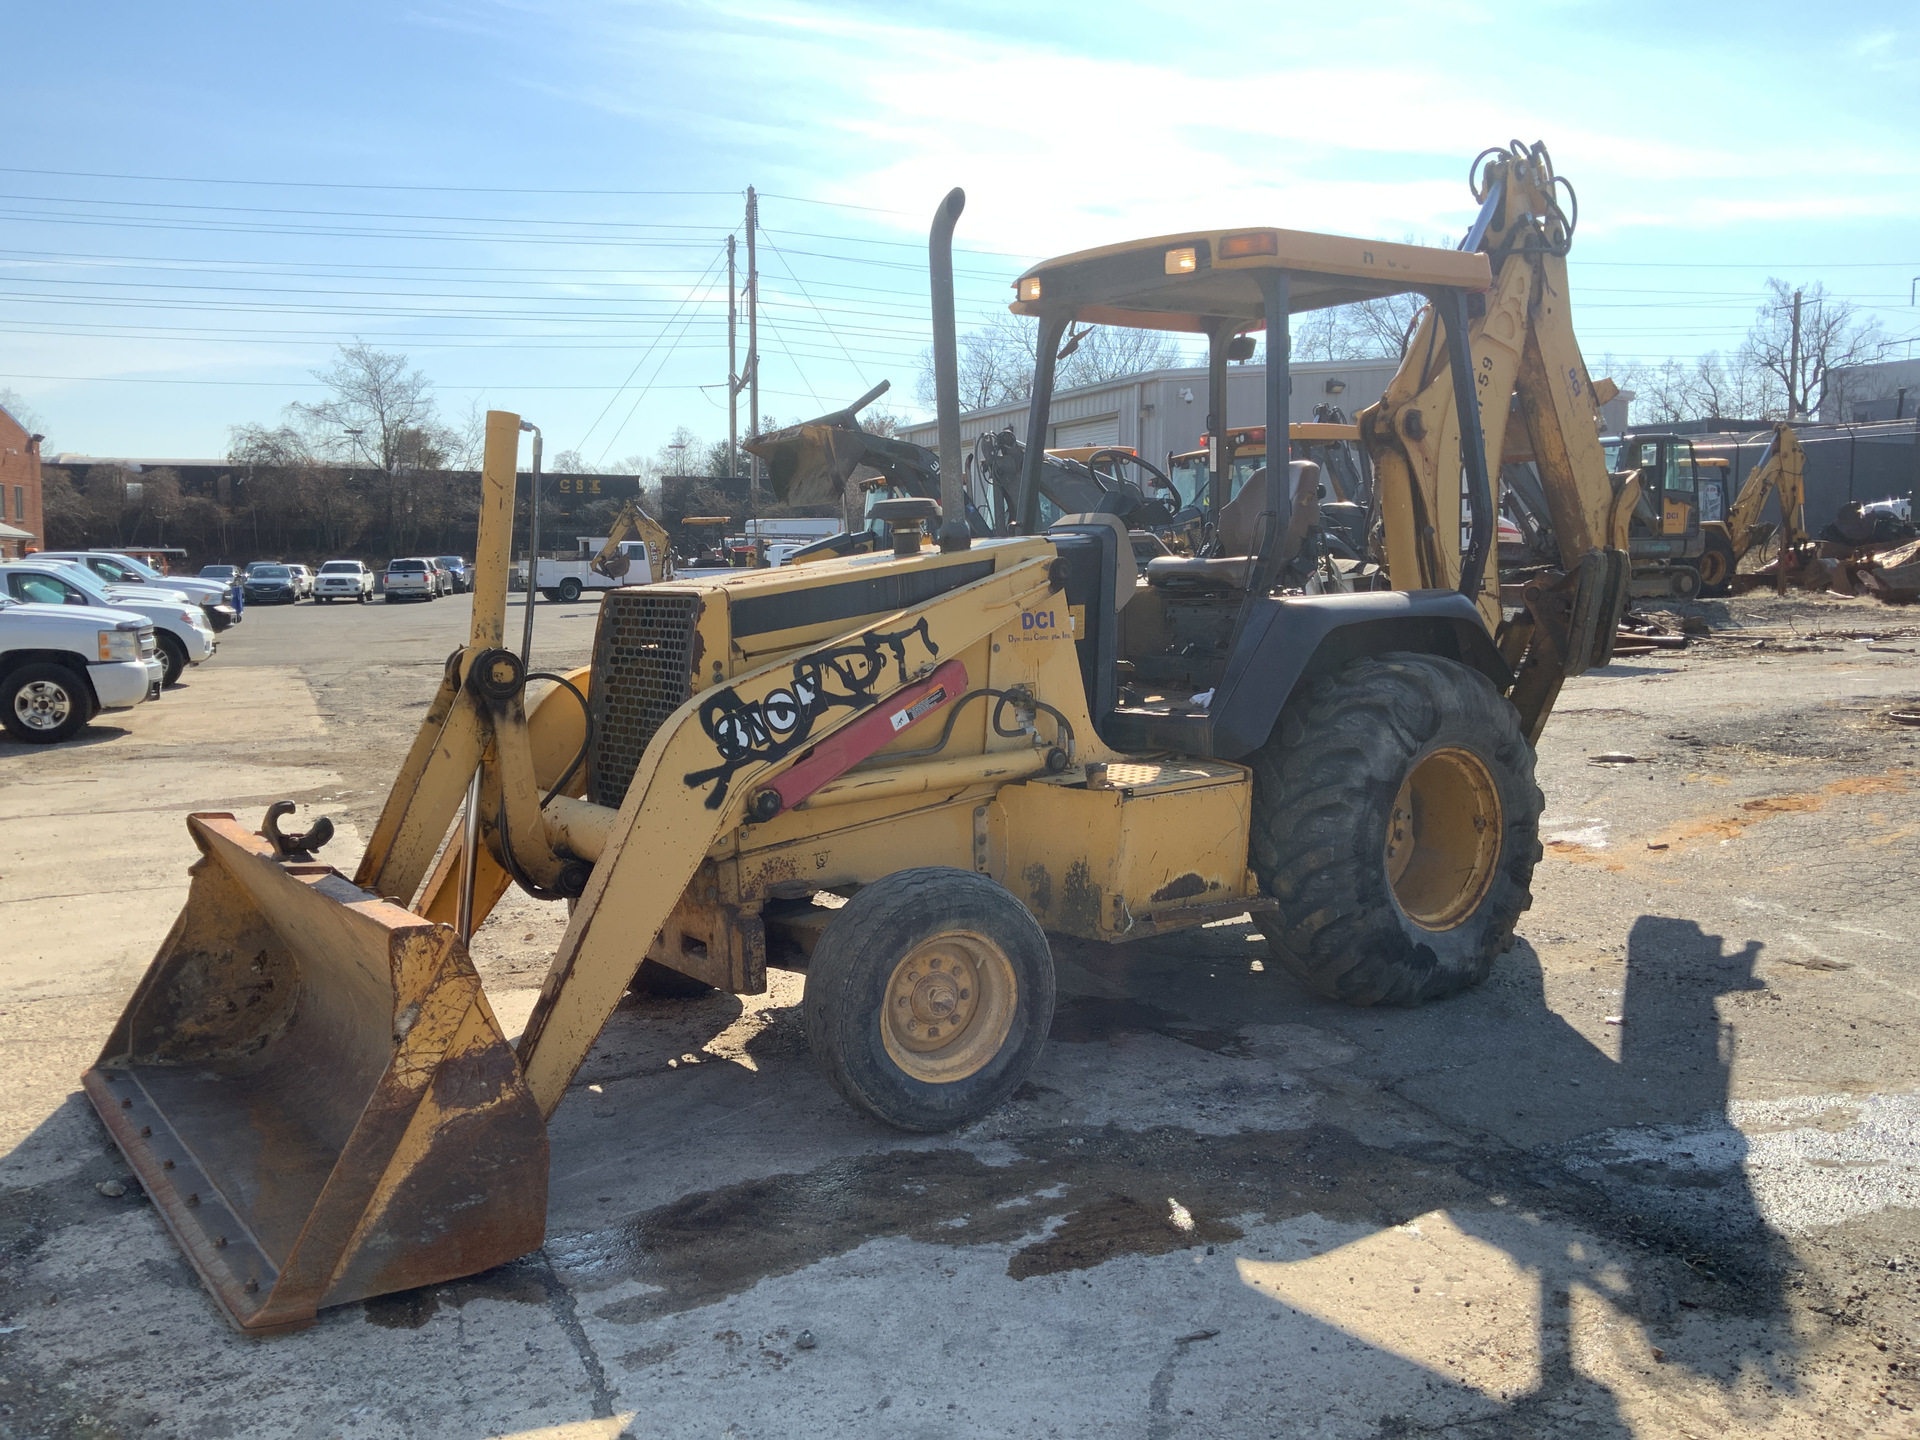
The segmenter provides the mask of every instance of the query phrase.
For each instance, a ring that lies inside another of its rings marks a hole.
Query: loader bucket
[[[259,1333],[310,1325],[320,1308],[464,1276],[519,1257],[542,1244],[549,1168],[545,1126],[455,932],[357,888],[328,866],[277,859],[273,847],[227,814],[193,814],[187,822],[200,851],[187,904],[83,1085],[96,1109],[208,1289],[240,1330]]]

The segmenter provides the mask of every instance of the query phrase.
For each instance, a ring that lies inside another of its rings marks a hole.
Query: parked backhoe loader
[[[665,529],[633,499],[628,499],[616,514],[610,526],[610,532],[602,548],[589,564],[592,570],[611,579],[620,580],[630,572],[631,562],[623,547],[637,540],[645,545],[653,577],[664,580],[674,578],[673,548]]]
[[[1805,453],[1790,425],[1780,422],[1762,457],[1746,479],[1722,522],[1706,521],[1707,550],[1700,560],[1703,596],[1721,596],[1730,593],[1739,564],[1761,533],[1760,517],[1769,498],[1777,492],[1782,521],[1779,531],[1779,564],[1776,571],[1776,587],[1782,590],[1810,539],[1805,524]]]
[[[805,1026],[818,1066],[851,1105],[904,1130],[939,1131],[987,1114],[1032,1071],[1055,1003],[1048,933],[1123,943],[1252,912],[1277,962],[1313,990],[1360,1005],[1420,1003],[1477,983],[1511,941],[1540,851],[1532,747],[1564,678],[1606,661],[1627,587],[1626,518],[1635,496],[1611,485],[1597,442],[1597,404],[1570,327],[1564,258],[1571,235],[1544,147],[1489,151],[1474,187],[1483,207],[1463,249],[1442,250],[1269,228],[1181,232],[1051,259],[1019,277],[1013,309],[1040,322],[1028,435],[1047,434],[1055,354],[1074,320],[1207,336],[1218,397],[1230,346],[1266,330],[1268,434],[1286,423],[1290,316],[1400,292],[1430,301],[1399,378],[1359,423],[1380,487],[1395,591],[1314,596],[1276,589],[1317,481],[1311,461],[1269,465],[1229,499],[1224,467],[1210,475],[1218,533],[1210,554],[1158,557],[1138,576],[1123,524],[1098,510],[1039,525],[1043,450],[1027,447],[1002,534],[933,521],[964,514],[947,256],[964,196],[951,193],[932,228],[941,496],[886,500],[890,551],[610,591],[589,668],[556,678],[531,676],[503,635],[519,417],[489,414],[470,641],[454,653],[352,878],[316,858],[326,836],[199,813],[187,821],[200,852],[183,912],[84,1082],[93,1103],[221,1308],[250,1333],[304,1326],[319,1308],[475,1273],[542,1243],[548,1164],[545,1124],[643,960],[733,993],[763,992],[769,963],[805,970]],[[525,1032],[510,1046],[477,980],[467,943],[510,883],[572,912]],[[1563,562],[1504,617],[1491,568],[1496,466],[1512,409],[1538,457]],[[559,681],[529,707],[531,679]]]

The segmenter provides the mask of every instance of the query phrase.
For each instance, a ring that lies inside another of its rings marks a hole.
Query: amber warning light
[[[1226,236],[1219,242],[1218,255],[1221,260],[1277,255],[1277,233],[1273,231],[1258,231]]]

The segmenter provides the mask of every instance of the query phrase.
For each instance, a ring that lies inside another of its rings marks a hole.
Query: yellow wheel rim
[[[1395,800],[1384,852],[1388,876],[1400,908],[1420,927],[1441,932],[1458,926],[1473,913],[1492,883],[1500,852],[1503,815],[1497,788],[1484,762],[1468,751],[1448,747],[1424,756],[1404,781]]]
[[[1727,563],[1725,555],[1716,549],[1709,548],[1699,557],[1698,567],[1704,586],[1714,586],[1720,584],[1727,578]]]
[[[1018,982],[1012,965],[1001,948],[987,937],[971,932],[952,932],[934,936],[914,948],[896,967],[887,984],[881,1025],[884,1048],[896,1064],[912,1078],[931,1084],[955,1083],[979,1072],[1000,1051],[1010,1030],[1018,1001]]]

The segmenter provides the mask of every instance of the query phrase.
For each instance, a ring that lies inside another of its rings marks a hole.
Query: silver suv
[[[439,585],[438,575],[431,561],[421,558],[403,558],[390,561],[385,573],[384,586],[386,601],[391,602],[401,599],[425,599],[430,601],[438,597]]]

